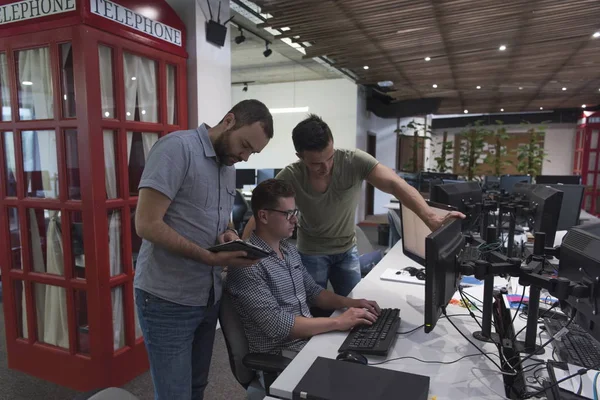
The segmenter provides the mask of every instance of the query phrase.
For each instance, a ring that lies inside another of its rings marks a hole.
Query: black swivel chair
[[[256,371],[262,371],[264,375],[265,386],[267,394],[271,385],[280,373],[288,366],[291,361],[289,358],[279,355],[259,353],[250,353],[247,340],[242,323],[232,301],[231,296],[224,289],[221,298],[219,317],[219,321],[224,337],[228,353],[231,370],[237,381],[247,390],[249,386],[260,387]]]
[[[244,197],[240,190],[236,190],[236,194],[232,214],[232,219],[234,228],[238,233],[241,237],[246,224],[252,216],[252,211],[250,206],[248,202]]]

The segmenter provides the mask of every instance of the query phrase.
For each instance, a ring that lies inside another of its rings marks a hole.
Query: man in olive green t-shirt
[[[347,296],[361,279],[359,259],[355,238],[355,216],[363,181],[366,180],[378,189],[394,195],[405,205],[412,210],[434,231],[446,220],[433,213],[418,191],[410,186],[391,169],[381,164],[372,156],[360,150],[350,150],[334,149],[332,133],[327,124],[318,116],[311,115],[295,127],[292,134],[295,149],[300,160],[288,166],[279,173],[276,178],[291,182],[296,192],[296,203],[300,213],[298,228],[298,249],[305,267],[317,283],[326,289],[329,279],[335,292],[342,296]],[[244,231],[244,238],[249,237],[256,224],[252,218]],[[451,213],[447,218],[464,217],[461,213]]]

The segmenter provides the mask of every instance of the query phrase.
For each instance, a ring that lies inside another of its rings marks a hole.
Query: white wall
[[[568,175],[572,174],[576,127],[575,123],[558,123],[554,124],[548,124],[545,135],[544,148],[548,155],[542,166],[542,174],[549,175]],[[432,142],[433,150],[433,154],[425,168],[435,168],[434,157],[441,153],[441,146],[442,136],[444,131],[448,131],[448,140],[454,143],[454,136],[465,128],[451,128],[447,129],[435,129]],[[508,133],[526,133],[526,128],[521,125],[504,125]],[[495,129],[497,126],[485,126],[489,129]]]
[[[331,128],[336,148],[355,149],[357,144],[357,106],[358,96],[357,85],[345,79],[305,81],[259,85],[249,85],[247,92],[243,92],[240,86],[231,87],[231,95],[233,104],[245,99],[256,99],[261,101],[271,108],[310,107],[308,112],[319,115]],[[251,156],[248,162],[237,163],[235,168],[251,168],[255,169],[268,168],[281,168],[297,160],[292,140],[292,130],[298,123],[306,117],[306,113],[273,114],[274,126],[274,137],[266,148],[259,154]]]

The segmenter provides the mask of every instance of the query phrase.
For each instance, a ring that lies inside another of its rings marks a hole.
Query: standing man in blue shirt
[[[245,252],[229,252],[213,253],[207,250],[211,246],[238,238],[236,232],[227,229],[235,197],[235,164],[262,150],[273,136],[273,123],[271,114],[264,104],[256,100],[245,100],[234,106],[218,125],[212,128],[204,124],[196,129],[172,133],[160,139],[151,150],[142,176],[135,222],[138,235],[144,240],[138,257],[134,283],[138,316],[148,352],[156,400],[203,400],[209,371],[221,293],[221,272],[224,265],[232,268],[251,266],[254,262],[246,258]]]

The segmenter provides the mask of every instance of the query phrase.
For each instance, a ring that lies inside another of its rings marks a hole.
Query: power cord
[[[425,325],[423,324],[409,331],[403,332],[396,332],[397,335],[407,335],[412,333],[424,327]],[[449,316],[454,317],[460,317],[471,316],[473,315],[467,314],[454,314]],[[475,316],[475,318],[481,318],[476,316]],[[445,318],[445,316],[440,317],[443,318]]]
[[[538,317],[542,318],[552,310],[559,305],[556,303],[553,305],[541,315]],[[523,332],[527,327],[528,326],[524,326],[522,329],[515,334],[512,340],[516,340],[519,334]]]
[[[581,376],[585,374],[589,371],[600,367],[600,361],[597,364],[589,368],[584,368],[580,369],[576,372],[566,377],[543,389],[533,393],[526,394],[523,398],[526,399],[538,396],[538,395],[543,393],[550,389],[559,385],[560,384],[577,376]],[[597,399],[597,388],[595,395],[595,399]],[[593,383],[597,383],[596,378]],[[598,374],[597,372],[596,377],[597,379]]]
[[[379,365],[387,363],[392,361],[396,361],[404,359],[412,359],[422,363],[431,364],[441,364],[448,365],[456,363],[466,358],[478,356],[481,356],[481,354],[469,354],[471,355],[466,355],[455,360],[451,361],[441,361],[423,360],[415,357],[409,356],[405,356],[391,359],[380,362],[372,363],[368,363],[368,365]],[[494,353],[481,353],[487,356],[490,355],[497,355]]]

